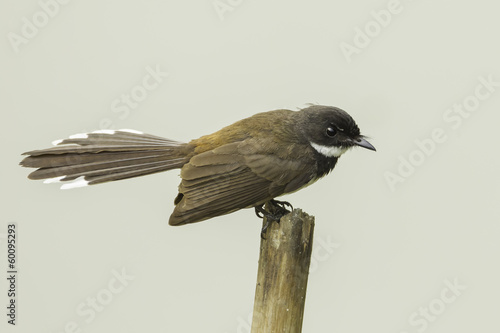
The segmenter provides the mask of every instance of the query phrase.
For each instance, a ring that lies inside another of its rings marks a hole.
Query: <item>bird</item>
[[[28,175],[29,179],[42,180],[46,183],[62,183],[63,190],[131,178],[180,168],[181,183],[174,201],[174,208],[169,220],[169,225],[178,226],[199,222],[247,208],[254,208],[258,217],[268,217],[270,221],[277,221],[293,207],[287,202],[274,199],[282,195],[295,192],[310,185],[332,171],[341,155],[354,146],[376,151],[375,147],[366,140],[353,118],[345,111],[337,107],[314,104],[296,111],[285,109],[262,112],[236,122],[213,133],[184,143],[130,129],[113,130],[107,129],[72,135],[65,139],[56,140],[51,148],[25,152],[26,157],[19,163],[22,167],[37,168]],[[267,224],[262,230],[262,235],[267,228]]]

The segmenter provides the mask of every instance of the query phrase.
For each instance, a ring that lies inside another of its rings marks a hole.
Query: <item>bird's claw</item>
[[[255,211],[256,215],[260,218],[266,218],[266,222],[261,231],[261,238],[266,239],[264,236],[271,223],[275,221],[279,224],[281,217],[282,217],[293,210],[293,206],[288,202],[275,200],[274,199],[269,201],[270,208],[274,212],[270,212],[264,209],[264,205],[256,206]],[[290,207],[289,211],[286,207]]]
[[[290,212],[293,211],[293,207],[290,203],[286,201],[283,201],[275,200],[274,199],[270,201],[274,206],[279,208],[281,210],[285,210],[286,212]],[[291,209],[287,209],[288,206]]]

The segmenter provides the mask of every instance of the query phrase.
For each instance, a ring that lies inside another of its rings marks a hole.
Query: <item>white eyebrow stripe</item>
[[[338,158],[339,157],[349,149],[345,147],[325,146],[311,142],[310,141],[311,146],[317,151],[321,154],[327,157],[334,157]]]

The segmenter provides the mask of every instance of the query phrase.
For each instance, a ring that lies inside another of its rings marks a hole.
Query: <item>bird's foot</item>
[[[290,212],[293,211],[293,207],[289,202],[285,201],[281,201],[273,199],[269,201],[273,206],[281,212],[283,212],[283,215],[285,215]],[[287,209],[288,206],[291,209]]]
[[[255,211],[256,215],[260,218],[266,218],[266,222],[261,231],[261,238],[266,239],[264,235],[272,222],[275,221],[279,224],[281,217],[282,217],[293,210],[293,206],[288,202],[284,201],[280,201],[272,199],[267,203],[267,207],[270,211],[264,209],[264,204],[259,206],[255,206]],[[285,207],[290,207],[291,210],[289,210]]]

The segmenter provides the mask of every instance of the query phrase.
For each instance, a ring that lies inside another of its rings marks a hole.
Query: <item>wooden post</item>
[[[265,235],[266,239],[261,240],[256,290],[251,333],[273,333],[277,332],[300,333],[302,326],[307,284],[313,241],[314,217],[305,213],[300,209],[294,209],[292,213],[283,216],[279,224],[274,222],[270,226]]]

